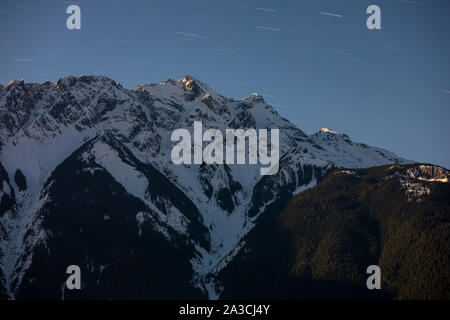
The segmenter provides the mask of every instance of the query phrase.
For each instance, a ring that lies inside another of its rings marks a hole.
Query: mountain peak
[[[193,77],[188,74],[183,78],[178,80],[179,83],[185,84],[185,86],[186,88],[195,86],[200,87],[205,86],[205,84]]]
[[[242,100],[245,100],[253,102],[261,103],[265,103],[265,99],[264,101],[263,96],[258,93],[253,92],[250,96],[249,96]]]
[[[184,83],[190,82],[196,80],[188,74],[186,75],[184,75],[186,76],[178,81]]]
[[[22,85],[24,84],[24,80],[23,78],[21,79],[11,80],[7,85],[7,86],[14,85]]]
[[[344,134],[339,132],[326,128],[322,128],[318,131],[322,133],[327,133],[339,135],[343,135]]]
[[[185,84],[185,90],[189,92],[191,92],[195,95],[198,95],[200,91],[200,88],[198,82],[193,78],[189,75],[186,75],[184,78],[179,80],[178,82],[181,83]]]
[[[317,140],[326,141],[344,141],[347,143],[351,143],[351,141],[348,135],[328,128],[323,128],[311,136]]]

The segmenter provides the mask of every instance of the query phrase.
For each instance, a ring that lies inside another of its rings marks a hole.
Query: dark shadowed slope
[[[25,254],[23,259],[31,259],[29,268],[24,270],[16,284],[12,284],[16,299],[182,299],[207,298],[192,282],[193,272],[190,260],[193,256],[194,249],[187,240],[160,222],[156,210],[152,210],[140,199],[127,192],[124,187],[115,180],[107,170],[93,161],[91,152],[95,146],[103,145],[110,153],[114,150],[125,163],[139,169],[142,175],[147,175],[154,183],[153,187],[149,186],[148,194],[161,201],[161,211],[166,200],[178,204],[183,213],[190,217],[189,236],[201,243],[206,235],[203,225],[195,220],[201,218],[195,206],[173,185],[162,175],[157,173],[150,165],[144,165],[127,152],[126,148],[111,137],[100,137],[88,142],[59,165],[49,178],[41,195],[42,206],[38,212],[36,223],[39,227],[28,234],[24,241],[40,236],[44,232],[44,241],[33,247]],[[79,265],[82,271],[82,290],[67,290],[65,284],[67,278],[66,269],[68,265]]]
[[[449,273],[450,241],[450,187],[448,183],[448,171],[437,166],[421,165],[395,165],[356,170],[336,170],[331,173],[316,186],[292,198],[281,212],[266,212],[254,229],[244,239],[246,243],[235,258],[220,274],[221,285],[224,289],[221,298],[331,298],[335,299],[356,298],[437,299],[449,299],[450,289]],[[369,291],[366,287],[366,268],[371,264],[379,265],[382,273],[382,291]]]

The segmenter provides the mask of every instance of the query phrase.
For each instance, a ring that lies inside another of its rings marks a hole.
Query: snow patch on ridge
[[[117,151],[112,148],[107,144],[100,141],[96,141],[91,149],[96,163],[101,166],[112,175],[115,180],[119,183],[132,195],[141,200],[154,212],[158,213],[158,224],[164,223],[170,226],[181,234],[187,234],[187,228],[189,224],[189,219],[184,216],[175,206],[168,204],[168,210],[167,214],[162,213],[151,200],[148,192],[148,186],[151,181],[148,181],[145,175],[134,167],[124,162],[121,158]],[[166,235],[167,231],[160,224],[156,230],[161,232]],[[148,216],[143,214],[138,222],[142,223]],[[86,159],[90,158],[88,154],[84,153],[81,158]]]
[[[26,178],[27,186],[27,193],[32,194],[38,194],[55,168],[73,152],[81,146],[86,139],[94,138],[97,130],[89,129],[83,132],[79,132],[73,127],[65,127],[56,135],[41,142],[35,139],[22,134],[10,140],[1,150],[0,157],[0,161],[8,173],[10,181],[14,181],[14,176],[17,170],[20,170]],[[19,192],[17,185],[13,184],[16,193]]]

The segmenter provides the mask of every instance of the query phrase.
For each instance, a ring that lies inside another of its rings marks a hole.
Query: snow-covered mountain
[[[116,82],[103,76],[66,76],[56,83],[48,82],[40,84],[15,81],[0,87],[0,297],[17,298],[33,297],[140,298],[218,298],[222,289],[215,285],[215,275],[230,261],[243,245],[242,238],[252,229],[261,213],[282,203],[293,195],[313,186],[333,168],[359,168],[408,162],[388,151],[354,142],[346,135],[325,128],[309,136],[282,117],[258,93],[241,100],[227,98],[215,92],[205,84],[189,76],[177,81],[170,79],[158,84],[142,85],[135,90],[126,89]],[[259,165],[173,165],[170,156],[172,147],[171,134],[177,127],[192,130],[194,121],[202,121],[204,128],[280,129],[280,170],[275,176],[260,176]],[[83,289],[78,293],[65,291],[66,266],[77,263],[83,271]]]

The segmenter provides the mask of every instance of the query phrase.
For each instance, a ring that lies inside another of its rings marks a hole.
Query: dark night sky
[[[123,1],[85,0],[80,2],[50,1],[2,0],[0,4],[0,83],[7,84],[10,80],[24,78],[26,82],[57,81],[62,75],[105,74],[128,88],[135,88],[138,84],[158,82],[168,78],[177,79],[189,74],[208,84],[219,93],[235,98],[242,98],[257,91],[283,115],[307,133],[312,133],[324,127],[347,133],[353,140],[389,149],[406,158],[450,167],[450,152],[448,148],[450,103],[450,0],[413,0],[367,1],[363,0],[205,1]],[[381,7],[382,29],[369,31],[366,27],[366,7],[374,3]],[[66,25],[66,7],[73,3],[81,7],[81,30],[67,30]]]

